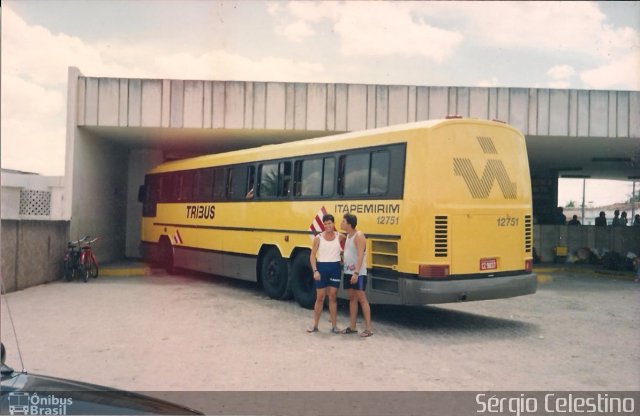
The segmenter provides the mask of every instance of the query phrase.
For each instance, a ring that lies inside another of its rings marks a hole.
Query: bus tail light
[[[525,260],[525,271],[528,272],[532,272],[533,268],[533,261],[532,259],[529,259]]]
[[[449,276],[449,265],[430,265],[420,264],[419,267],[419,277],[426,278],[445,278]]]

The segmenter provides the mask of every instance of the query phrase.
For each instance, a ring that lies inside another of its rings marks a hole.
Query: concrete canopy
[[[179,149],[196,153],[225,151],[231,149],[287,141],[428,119],[441,118],[450,115],[502,120],[520,129],[527,138],[531,166],[536,170],[557,172],[561,175],[624,180],[640,176],[640,92],[494,88],[394,86],[351,84],[314,84],[237,81],[210,81],[92,78],[82,77],[76,69],[77,95],[77,123],[98,136],[112,139],[127,147]]]
[[[531,170],[557,172],[560,177],[624,180],[640,180],[640,139],[635,138],[615,139],[589,137],[545,136],[527,135],[526,140]],[[274,130],[233,129],[180,129],[113,127],[86,127],[85,129],[98,137],[109,140],[130,149],[162,149],[168,158],[177,158],[200,154],[215,153],[244,148],[311,138],[341,132]]]

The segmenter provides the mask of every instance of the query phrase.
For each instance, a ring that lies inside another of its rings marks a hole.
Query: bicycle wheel
[[[86,261],[83,261],[79,268],[82,278],[85,283],[88,281],[90,274],[90,261],[88,260],[84,260]]]
[[[97,264],[94,259],[90,259],[89,264],[90,275],[92,278],[96,278],[98,277],[99,269]]]
[[[70,281],[74,279],[74,271],[75,271],[71,260],[65,260],[64,263],[64,277],[66,281]]]

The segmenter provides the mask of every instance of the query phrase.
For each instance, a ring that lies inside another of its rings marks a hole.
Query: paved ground
[[[536,295],[510,299],[418,308],[374,306],[373,311],[375,335],[369,339],[329,333],[328,315],[323,315],[319,334],[307,334],[304,329],[311,321],[311,313],[294,303],[270,300],[253,284],[205,275],[168,276],[156,271],[135,276],[117,272],[88,282],[55,282],[3,296],[1,321],[2,339],[8,349],[8,361],[15,369],[20,367],[6,306],[9,301],[26,368],[30,371],[139,391],[204,390],[640,390],[640,283],[576,271],[542,269],[542,283]],[[342,327],[349,320],[343,304],[338,318]]]

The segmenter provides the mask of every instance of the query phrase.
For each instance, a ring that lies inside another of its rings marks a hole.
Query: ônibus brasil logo
[[[66,415],[69,408],[73,403],[73,399],[52,394],[40,395],[38,393],[18,392],[9,392],[8,396],[9,415]],[[5,411],[8,409],[2,409]]]

